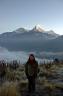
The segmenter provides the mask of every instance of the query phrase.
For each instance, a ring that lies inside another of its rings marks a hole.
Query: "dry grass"
[[[56,64],[52,64],[50,67],[50,63],[49,65],[39,65],[40,73],[39,71],[37,82],[37,86],[39,87],[37,87],[39,91],[41,88],[41,91],[45,91],[46,94],[48,91],[48,95],[51,91],[54,92],[56,90],[63,90],[63,82],[62,84],[61,80],[63,80],[62,76],[63,76],[61,72],[63,72],[62,69],[63,71],[63,64],[58,65]],[[6,84],[4,80],[4,84],[3,82],[2,86],[0,86],[0,96],[21,96],[20,92],[27,90],[28,84],[27,78],[24,71],[24,66],[21,65],[18,69],[14,70],[11,71],[9,68],[7,69],[6,76],[7,83]],[[58,80],[58,82],[54,81],[57,80]],[[49,95],[47,96],[51,96],[53,95]],[[16,81],[17,83],[18,84],[15,83]],[[60,79],[60,82],[59,80]]]
[[[7,83],[9,82],[5,83],[0,87],[0,96],[19,96],[18,91],[16,87],[16,84],[12,82],[13,83]]]

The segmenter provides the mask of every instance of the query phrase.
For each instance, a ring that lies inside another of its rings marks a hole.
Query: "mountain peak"
[[[33,31],[37,31],[42,32],[44,31],[40,25],[36,25],[33,29]]]
[[[27,32],[28,32],[28,30],[24,28],[19,28],[15,30],[15,32],[19,33],[22,32],[20,33]]]

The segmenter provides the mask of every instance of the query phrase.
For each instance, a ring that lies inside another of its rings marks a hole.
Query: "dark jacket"
[[[28,61],[25,65],[25,72],[27,77],[32,76],[36,78],[37,77],[38,69],[38,62],[36,61],[32,64],[31,65]]]

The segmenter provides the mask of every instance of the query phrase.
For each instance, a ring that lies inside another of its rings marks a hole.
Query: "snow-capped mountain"
[[[46,31],[38,24],[39,25],[33,26],[35,27],[30,30],[25,28],[19,28],[13,31],[14,32],[19,33],[23,33],[26,32],[24,33],[29,32],[39,32],[49,34],[57,36],[59,35],[57,34],[52,30]]]
[[[14,32],[20,33],[21,31],[21,33],[30,31],[24,28],[19,28],[13,31]]]
[[[46,31],[39,25],[37,25],[31,30],[35,32],[40,32],[53,35],[56,36],[58,36],[58,34],[57,34],[52,30]]]
[[[12,32],[8,32],[1,34],[0,35],[0,46],[7,48],[8,50],[17,51],[49,51],[49,50],[51,51],[54,50],[52,51],[56,50],[55,47],[58,42],[57,43],[58,40],[56,39],[62,36],[60,36],[53,31],[52,30],[46,31],[40,26],[36,25],[35,27],[30,30],[28,30],[24,28],[19,28]],[[62,40],[63,40],[62,38],[60,41],[61,44],[63,44],[61,42],[63,42]],[[58,48],[57,49],[60,47],[58,43]]]
[[[33,31],[40,32],[44,32],[44,28],[43,30],[42,27],[40,25],[36,25],[32,30]]]

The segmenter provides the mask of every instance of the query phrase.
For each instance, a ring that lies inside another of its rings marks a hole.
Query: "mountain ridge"
[[[63,45],[62,47],[63,43],[63,37],[62,39],[63,36],[61,36],[57,34],[53,31],[49,30],[51,31],[45,31],[45,29],[43,33],[41,30],[41,32],[37,30],[34,31],[32,28],[32,30],[28,30],[21,28],[16,30],[19,30],[17,32],[13,31],[14,32],[8,32],[1,34],[0,35],[0,46],[9,49],[7,50],[16,51],[22,51],[20,50],[25,51],[47,51],[48,53],[48,51],[52,52],[55,51],[53,52],[58,51],[62,51],[63,49]],[[39,27],[35,27],[35,29],[39,29]],[[21,33],[20,31],[21,29]]]
[[[50,34],[58,35],[58,36],[60,35],[56,33],[52,30],[46,31],[39,25],[35,25],[32,29],[27,29],[23,27],[19,28],[16,28],[18,29],[11,31],[13,32],[6,32],[2,33],[2,34],[11,33],[15,32],[18,33],[30,32],[33,31],[31,32],[35,31],[33,32],[38,32]],[[1,34],[0,34],[0,35],[1,35]]]

